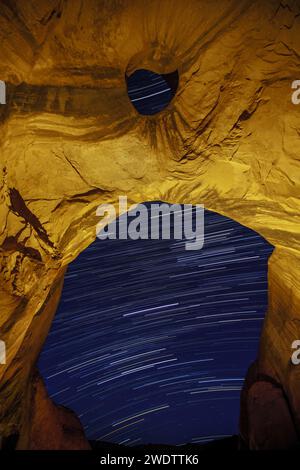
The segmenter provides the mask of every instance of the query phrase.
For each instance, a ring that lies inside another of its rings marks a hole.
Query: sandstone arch
[[[207,208],[228,216],[257,231],[276,247],[269,266],[269,309],[261,341],[259,369],[281,383],[288,399],[297,428],[300,433],[300,369],[290,364],[290,344],[300,337],[299,226],[299,150],[300,108],[291,103],[291,84],[300,74],[300,3],[296,0],[281,2],[277,0],[222,0],[218,3],[201,0],[122,0],[118,1],[102,0],[37,0],[4,0],[0,9],[0,78],[7,84],[7,104],[0,107],[0,198],[1,202],[0,235],[0,330],[7,347],[7,363],[0,366],[0,433],[4,436],[21,432],[24,437],[20,447],[29,448],[29,427],[35,362],[48,331],[59,299],[66,265],[95,238],[95,209],[101,202],[115,202],[119,194],[127,194],[130,201],[163,200],[179,203],[204,203]],[[164,74],[179,70],[179,84],[176,96],[166,110],[152,117],[137,115],[126,94],[125,73],[143,67]]]

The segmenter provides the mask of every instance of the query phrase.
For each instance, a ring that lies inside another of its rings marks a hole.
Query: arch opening
[[[158,113],[167,107],[171,102],[176,93],[178,87],[179,79],[178,71],[176,70],[167,74],[159,74],[146,69],[138,69],[128,76],[125,76],[127,88],[128,96],[132,104],[140,115],[153,115]]]
[[[39,366],[51,397],[57,402],[72,408],[82,420],[88,439],[130,445],[151,443],[178,444],[191,442],[200,444],[238,433],[240,392],[248,367],[256,358],[259,338],[267,303],[267,263],[273,249],[260,235],[230,219],[210,211],[205,211],[205,238],[203,250],[186,252],[184,240],[162,240],[96,240],[69,266],[59,309],[39,362]]]

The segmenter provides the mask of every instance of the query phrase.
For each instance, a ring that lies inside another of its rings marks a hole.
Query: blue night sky
[[[39,362],[39,366],[50,394],[56,402],[72,408],[79,416],[89,438],[130,445],[146,443],[162,443],[179,444],[189,442],[199,443],[238,433],[239,396],[247,368],[256,357],[259,337],[267,304],[267,264],[272,248],[262,237],[232,220],[209,211],[205,211],[205,244],[202,250],[186,251],[184,240],[97,240],[69,266],[59,308]]]
[[[70,265],[67,272],[61,302],[39,362],[39,366],[50,394],[56,402],[69,407],[75,411],[84,425],[88,438],[130,445],[148,443],[182,444],[189,442],[199,443],[238,433],[239,402],[240,392],[248,366],[256,357],[260,332],[267,305],[267,262],[273,248],[259,235],[232,220],[209,211],[205,211],[205,244],[202,250],[186,252],[184,240],[97,240]],[[129,97],[140,114],[153,114],[166,107],[174,94],[174,76],[165,81],[163,77],[149,72],[139,71],[127,79]]]

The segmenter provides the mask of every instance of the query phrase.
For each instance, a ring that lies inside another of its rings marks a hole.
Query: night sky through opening
[[[177,71],[164,75],[157,74],[148,70],[141,69],[136,71],[126,79],[128,95],[133,105],[140,114],[145,115],[151,115],[156,114],[163,110],[169,104],[176,93],[179,79]]]
[[[185,240],[96,240],[68,268],[60,305],[39,361],[39,367],[50,394],[56,402],[69,407],[75,411],[83,423],[88,438],[130,445],[149,443],[182,444],[187,442],[200,443],[236,434],[238,430],[240,392],[247,369],[256,356],[263,319],[267,308],[267,263],[273,249],[261,236],[230,219],[205,210],[205,244],[201,251],[185,251]],[[153,114],[166,107],[172,98],[173,91],[164,78],[151,72],[142,71],[134,75],[127,83],[129,97],[140,114]]]
[[[238,433],[239,400],[240,392],[247,368],[256,357],[259,337],[267,305],[267,264],[272,248],[262,237],[232,220],[205,210],[205,244],[202,250],[186,251],[184,240],[96,240],[69,266],[59,308],[39,362],[48,390],[55,401],[71,408],[79,415],[89,438],[131,445],[145,443],[162,443],[179,444],[189,442],[198,443]]]

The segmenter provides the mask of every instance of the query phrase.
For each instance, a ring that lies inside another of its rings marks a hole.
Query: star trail
[[[39,366],[50,394],[56,402],[72,408],[80,418],[89,439],[132,445],[150,443],[182,444],[187,442],[200,443],[236,434],[238,430],[239,402],[240,392],[247,368],[256,357],[260,332],[267,305],[267,262],[273,248],[261,236],[228,218],[205,210],[205,241],[203,250],[185,251],[185,240],[96,240],[69,266],[59,308],[39,361]]]
[[[133,105],[140,114],[145,115],[152,115],[157,113],[164,109],[171,101],[177,89],[178,83],[178,75],[177,71],[165,75],[161,75],[151,71],[142,69],[136,71],[129,77],[127,77],[127,83],[128,95]]]

